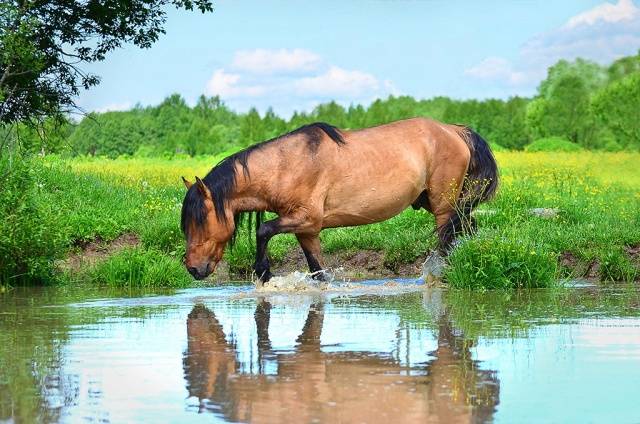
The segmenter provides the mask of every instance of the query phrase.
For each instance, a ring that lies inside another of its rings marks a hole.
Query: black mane
[[[317,122],[303,126],[291,132],[251,146],[228,157],[219,162],[202,180],[211,193],[218,221],[227,224],[225,209],[229,199],[236,187],[236,163],[240,164],[245,177],[250,177],[250,171],[248,167],[248,159],[251,154],[269,144],[289,136],[301,134],[305,135],[308,147],[312,153],[317,152],[323,133],[327,135],[338,145],[342,145],[346,142],[338,129],[326,123]],[[188,191],[183,202],[181,218],[181,230],[185,235],[191,221],[198,227],[202,227],[207,219],[204,208],[204,198],[199,192],[195,183]],[[233,246],[239,226],[248,218],[248,226],[258,228],[263,218],[264,212],[243,212],[235,216],[235,228],[230,242]]]

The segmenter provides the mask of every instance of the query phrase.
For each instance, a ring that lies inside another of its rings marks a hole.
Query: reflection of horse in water
[[[185,373],[189,394],[200,399],[200,409],[220,413],[231,421],[272,422],[309,422],[313,420],[332,422],[407,422],[419,420],[429,422],[482,422],[490,420],[498,402],[499,383],[493,371],[479,370],[469,351],[470,344],[453,331],[446,315],[439,321],[438,348],[429,354],[435,358],[422,369],[401,364],[389,355],[366,352],[322,352],[320,344],[324,315],[322,304],[312,305],[294,351],[285,353],[272,353],[269,335],[270,303],[261,300],[255,311],[258,338],[257,345],[260,363],[265,358],[273,358],[277,365],[277,375],[264,375],[261,366],[257,374],[240,373],[235,346],[227,340],[221,325],[213,312],[202,305],[195,306],[187,320],[188,346],[184,361]]]

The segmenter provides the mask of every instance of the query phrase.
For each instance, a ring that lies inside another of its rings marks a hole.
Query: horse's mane
[[[236,188],[237,176],[237,169],[236,164],[240,164],[243,173],[246,178],[250,178],[250,170],[248,166],[248,159],[252,153],[263,148],[267,145],[293,135],[304,135],[308,146],[312,153],[316,152],[324,134],[330,137],[336,144],[341,145],[346,142],[338,129],[326,123],[319,122],[306,125],[286,134],[255,144],[224,159],[214,166],[202,180],[211,193],[216,215],[219,222],[226,224],[227,220],[225,209],[230,198]],[[182,207],[181,228],[185,235],[191,221],[198,227],[202,227],[206,220],[206,214],[204,208],[204,198],[198,191],[195,183],[187,192]],[[262,221],[264,212],[242,212],[235,215],[235,228],[230,243],[234,243],[238,229],[248,217],[248,226],[258,228]]]

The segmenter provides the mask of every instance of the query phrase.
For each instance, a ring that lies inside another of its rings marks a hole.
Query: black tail
[[[440,243],[440,249],[444,252],[449,250],[456,236],[461,233],[474,233],[476,229],[476,224],[471,214],[472,210],[480,203],[491,199],[497,192],[499,176],[496,161],[487,142],[478,134],[469,128],[464,128],[463,136],[471,152],[471,159],[456,208],[455,212],[446,224],[438,228]]]

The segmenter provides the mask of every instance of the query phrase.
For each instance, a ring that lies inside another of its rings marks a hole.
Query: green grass
[[[614,248],[613,250],[603,253],[600,258],[600,269],[601,279],[608,281],[632,281],[640,275],[640,270],[633,264],[631,262],[622,249]]]
[[[536,140],[525,147],[525,151],[530,152],[577,152],[585,150],[579,145],[563,138],[559,137],[549,137]]]
[[[640,153],[539,153],[497,152],[501,175],[501,185],[496,199],[481,206],[476,216],[480,230],[476,236],[461,243],[451,256],[446,278],[453,287],[472,288],[548,287],[560,279],[580,277],[591,262],[598,261],[602,280],[630,281],[640,277],[638,266],[626,254],[625,247],[640,244],[640,176],[634,164],[640,162]],[[140,238],[140,245],[118,254],[76,277],[101,285],[184,286],[191,281],[180,260],[184,252],[184,240],[179,228],[179,215],[184,192],[180,176],[204,175],[219,157],[174,160],[138,158],[112,160],[79,158],[69,161],[51,157],[37,163],[28,177],[35,185],[28,191],[27,220],[4,220],[6,225],[18,226],[20,238],[0,238],[0,249],[19,253],[24,259],[21,263],[29,282],[29,263],[34,262],[33,276],[55,269],[54,263],[76,246],[95,239],[107,243],[124,233],[134,233]],[[321,233],[323,251],[328,254],[372,249],[383,253],[385,266],[396,270],[404,263],[412,262],[435,246],[434,221],[431,214],[410,209],[385,222],[353,228],[330,229]],[[230,270],[242,274],[250,272],[255,252],[255,242],[242,230],[237,245],[225,254]],[[270,257],[276,261],[285,257],[290,250],[299,248],[293,235],[278,235],[269,244]],[[558,266],[558,257],[569,251],[583,266],[579,270]],[[529,213],[532,208],[555,208],[560,211],[555,218],[540,218]],[[29,252],[44,252],[30,259]],[[25,183],[17,179],[16,188]],[[30,249],[29,243],[41,250]],[[56,281],[55,275],[47,280]]]
[[[143,287],[153,287],[157,286],[170,287],[184,287],[189,285],[192,280],[184,270],[183,266],[173,258],[153,249],[137,248],[127,248],[115,253],[105,260],[86,271],[82,278],[96,284],[110,286]]]
[[[553,286],[557,278],[557,255],[543,244],[530,239],[519,234],[480,234],[478,237],[467,239],[462,242],[449,257],[449,266],[444,274],[446,279],[454,288],[477,289],[533,288]]]

